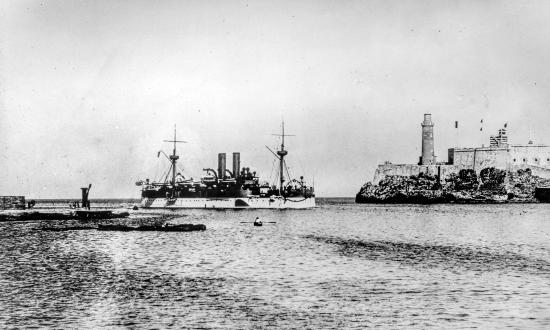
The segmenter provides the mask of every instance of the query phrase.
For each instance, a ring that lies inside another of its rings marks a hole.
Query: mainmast
[[[172,174],[172,178],[171,183],[175,188],[176,168],[176,164],[179,157],[176,153],[176,143],[187,143],[186,141],[178,140],[176,138],[176,125],[174,125],[174,139],[172,140],[164,140],[164,142],[172,142],[174,143],[173,148],[173,154],[169,157],[171,162]]]
[[[284,146],[285,136],[295,136],[293,135],[289,135],[285,134],[284,125],[284,121],[282,121],[282,134],[274,134],[272,135],[280,136],[282,137],[281,144],[281,149],[277,151],[277,154],[280,162],[279,167],[279,177],[280,181],[279,186],[279,192],[281,196],[283,192],[283,187],[285,179],[284,178],[284,158],[288,153],[288,151],[284,149]]]

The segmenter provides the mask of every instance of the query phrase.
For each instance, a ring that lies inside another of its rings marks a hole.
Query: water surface
[[[38,230],[43,224],[39,222],[0,223],[0,328],[40,327],[89,328],[110,327],[165,328],[363,328],[367,327],[398,328],[550,328],[550,205],[540,204],[411,206],[407,205],[358,205],[349,200],[319,200],[319,207],[313,210],[289,211],[252,210],[237,211],[195,210],[177,212],[179,223],[205,223],[207,231],[190,233],[77,231],[51,232]],[[253,221],[256,216],[278,223],[256,227],[240,221]]]

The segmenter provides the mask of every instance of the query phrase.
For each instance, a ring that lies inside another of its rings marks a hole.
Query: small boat
[[[254,226],[262,226],[263,224],[263,223],[259,218],[258,216],[253,223]]]

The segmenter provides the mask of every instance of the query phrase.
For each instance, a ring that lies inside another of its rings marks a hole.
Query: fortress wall
[[[509,156],[506,149],[484,149],[480,150],[478,149],[475,153],[475,169],[478,174],[482,169],[486,168],[493,167],[501,169],[507,169],[509,164],[508,160]]]
[[[475,168],[478,173],[482,168],[493,167],[503,169],[508,169],[512,166],[521,165],[530,165],[550,168],[550,147],[541,145],[524,145],[520,146],[510,146],[506,148],[473,148],[449,149],[449,163],[455,165],[461,166],[469,168],[473,168],[475,158]]]
[[[550,167],[550,147],[542,145],[528,145],[524,146],[510,146],[509,150],[510,156],[509,158],[512,165],[528,165]]]
[[[481,169],[489,167],[494,167],[502,169],[507,169],[509,162],[509,155],[506,148],[467,148],[463,149],[449,149],[450,161],[453,165],[460,166],[464,168],[473,168],[474,162],[475,159],[475,168],[478,173]]]
[[[472,163],[473,165],[473,149],[467,148],[469,149],[449,149],[449,163],[454,165],[463,166],[471,166]]]
[[[458,173],[460,169],[466,168],[465,167],[453,165],[427,165],[405,164],[392,164],[388,163],[379,165],[375,172],[373,184],[377,184],[386,176],[390,175],[405,176],[418,175],[422,173],[434,176],[437,176],[440,170],[441,180],[443,180],[452,173]]]

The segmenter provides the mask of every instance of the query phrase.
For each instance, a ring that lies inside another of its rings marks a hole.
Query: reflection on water
[[[550,205],[481,205],[381,206],[357,205],[345,200],[328,200],[315,210],[301,211],[270,211],[264,210],[232,211],[198,210],[170,212],[179,216],[175,223],[205,223],[208,231],[185,233],[72,231],[52,232],[38,230],[43,223],[0,223],[0,327],[49,327],[82,328],[118,327],[168,328],[196,327],[209,328],[363,328],[367,326],[418,328],[509,327],[522,328],[549,328],[550,321]],[[252,220],[257,216],[276,223],[257,227],[239,222]]]

